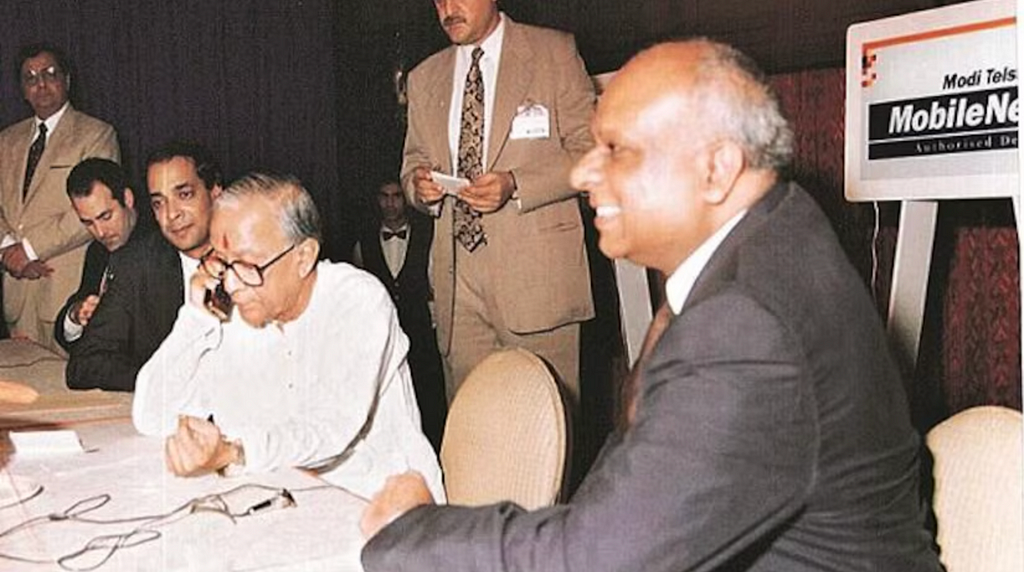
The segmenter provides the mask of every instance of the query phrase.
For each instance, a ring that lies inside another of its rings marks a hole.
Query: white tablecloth
[[[308,490],[326,483],[297,469],[237,478],[206,477],[189,479],[173,477],[163,465],[162,440],[138,436],[127,421],[75,425],[86,452],[46,457],[31,457],[15,454],[0,474],[0,507],[10,500],[12,484],[24,496],[38,483],[44,490],[32,499],[0,510],[0,554],[51,560],[77,551],[97,536],[127,534],[140,524],[95,524],[71,521],[49,522],[5,535],[4,531],[32,517],[62,511],[94,495],[110,494],[109,503],[81,517],[105,520],[167,513],[196,497],[223,492],[245,482],[287,488],[294,497],[297,506],[267,511],[232,521],[221,514],[197,512],[175,522],[154,528],[161,537],[137,546],[118,549],[99,570],[189,570],[233,570],[360,571],[359,554],[363,541],[357,523],[366,502],[336,487]],[[237,512],[272,496],[270,492],[251,491],[230,500]],[[56,564],[28,564],[0,558],[0,570],[61,570]],[[99,553],[74,563],[80,567],[98,560]]]

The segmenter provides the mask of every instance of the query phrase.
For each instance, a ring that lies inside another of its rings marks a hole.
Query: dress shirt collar
[[[178,253],[182,270],[183,284],[183,291],[185,295],[185,300],[187,304],[190,293],[190,284],[193,273],[194,274],[198,271],[200,262],[198,259],[191,258],[179,250]]]
[[[53,133],[69,106],[69,102],[66,102],[60,109],[45,120],[41,120],[37,117],[35,117],[35,121],[36,129],[33,133],[32,137],[34,140],[38,132],[38,125],[41,123],[45,123],[47,128],[47,140]]]
[[[505,17],[504,13],[499,13],[499,22],[495,29],[478,46],[483,49],[484,53],[482,60],[491,62],[494,68],[497,69],[500,58],[503,39],[505,28]],[[476,44],[467,44],[458,46],[458,56],[467,71],[472,60],[472,53],[477,46]]]
[[[735,215],[694,251],[668,278],[665,285],[667,301],[673,313],[679,315],[688,297],[700,274],[723,241],[748,211],[745,209]]]
[[[481,168],[485,173],[490,162],[489,147],[498,72],[501,58],[506,19],[505,14],[499,13],[500,20],[497,27],[480,45],[485,52],[480,61],[480,66],[484,87],[484,145],[481,160]],[[472,52],[477,46],[473,44],[457,46],[456,53],[448,125],[448,136],[451,159],[451,173],[457,173],[458,165],[458,150],[461,127],[461,115],[466,78],[472,61]]]

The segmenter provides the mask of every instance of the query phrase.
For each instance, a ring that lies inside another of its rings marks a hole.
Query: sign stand
[[[888,311],[888,331],[905,372],[912,372],[918,356],[936,226],[938,207],[938,201],[925,201],[908,200],[902,201],[893,267],[893,272]]]

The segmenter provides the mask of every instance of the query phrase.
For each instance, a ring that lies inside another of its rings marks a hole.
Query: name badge
[[[518,107],[510,132],[510,139],[543,139],[550,137],[550,115],[548,109],[540,104],[528,102]]]

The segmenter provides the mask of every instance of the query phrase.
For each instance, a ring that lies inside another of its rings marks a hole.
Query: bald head
[[[703,39],[658,44],[638,54],[618,74],[619,85],[613,80],[608,92],[614,89],[635,93],[651,102],[660,97],[686,98],[701,120],[692,127],[692,133],[703,135],[707,140],[729,139],[742,146],[748,168],[779,171],[791,161],[793,137],[788,123],[781,113],[777,100],[759,67],[746,55],[731,46]]]
[[[623,257],[670,274],[706,240],[733,217],[751,206],[774,185],[778,170],[789,162],[793,137],[773,95],[750,60],[731,47],[704,40],[660,44],[635,56],[618,72],[599,101],[592,125],[596,146],[577,165],[571,178],[575,187],[589,192],[591,205],[596,208],[601,250],[610,257]]]

